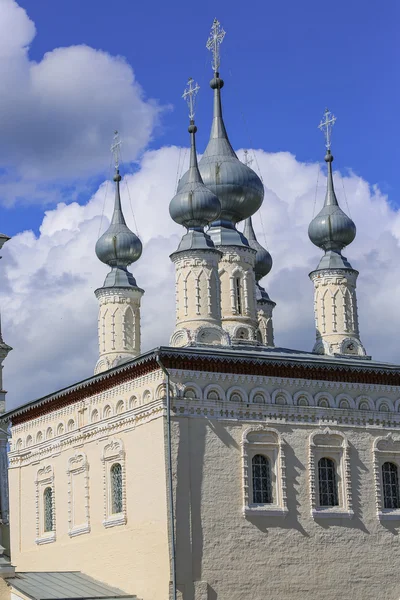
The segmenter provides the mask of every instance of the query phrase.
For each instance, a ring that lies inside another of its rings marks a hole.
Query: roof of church
[[[100,582],[80,572],[21,572],[16,574],[15,577],[9,578],[6,581],[17,590],[26,595],[33,600],[92,600],[96,599],[100,600],[113,600],[132,599],[137,597]]]
[[[259,346],[246,346],[240,345],[227,347],[219,346],[193,346],[181,348],[162,346],[142,354],[132,360],[43,397],[24,404],[2,415],[1,421],[11,421],[15,424],[28,420],[75,402],[160,368],[160,362],[167,368],[172,369],[241,374],[326,381],[350,382],[380,385],[400,386],[400,365],[374,361],[367,357],[343,355],[330,356],[283,348],[275,348]]]

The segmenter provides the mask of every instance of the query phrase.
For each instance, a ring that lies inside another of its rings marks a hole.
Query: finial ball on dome
[[[224,85],[224,80],[219,77],[219,73],[216,73],[214,79],[213,77],[210,81],[210,87],[213,89],[221,89]]]

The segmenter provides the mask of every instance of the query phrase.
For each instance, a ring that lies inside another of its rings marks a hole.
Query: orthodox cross
[[[332,128],[336,121],[336,117],[330,112],[328,108],[326,108],[324,114],[324,119],[322,119],[318,127],[323,133],[325,137],[326,143],[326,148],[330,151],[331,143],[331,138]]]
[[[198,92],[200,88],[198,84],[194,84],[193,78],[189,78],[187,86],[188,86],[184,91],[182,98],[186,100],[189,108],[189,116],[190,120],[193,120],[195,115],[195,100]]]
[[[246,148],[244,151],[244,164],[249,167],[253,162],[253,158],[249,157],[248,155],[248,151]]]
[[[110,149],[113,155],[114,161],[115,169],[118,169],[120,164],[121,156],[121,145],[122,143],[117,130],[114,133],[113,141]]]
[[[211,51],[213,56],[212,67],[214,72],[218,72],[220,64],[220,52],[219,47],[223,40],[225,36],[225,32],[221,26],[220,27],[220,22],[216,19],[214,19],[210,34],[206,44],[207,49]]]

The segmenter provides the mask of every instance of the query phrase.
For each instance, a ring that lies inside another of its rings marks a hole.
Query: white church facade
[[[99,302],[99,354],[94,376],[2,415],[2,431],[12,430],[8,458],[9,499],[2,476],[1,507],[4,558],[0,560],[0,598],[16,600],[141,598],[145,600],[287,600],[400,599],[400,548],[397,537],[400,526],[400,366],[377,362],[367,355],[359,333],[356,292],[357,272],[341,252],[355,239],[355,225],[338,204],[333,184],[331,142],[332,115],[327,111],[321,124],[326,136],[327,189],[324,205],[309,227],[309,239],[323,251],[320,263],[309,276],[314,286],[316,341],[312,352],[275,347],[272,320],[275,305],[260,282],[272,269],[271,255],[258,243],[250,220],[263,202],[263,183],[249,165],[239,161],[229,141],[222,114],[219,46],[225,34],[216,20],[207,46],[212,50],[214,110],[210,139],[201,161],[197,162],[194,102],[198,88],[191,79],[184,95],[189,105],[191,153],[190,166],[170,204],[170,216],[186,230],[171,259],[176,271],[176,322],[169,345],[141,353],[140,324],[142,290],[127,267],[141,258],[141,242],[125,223],[119,189],[118,138],[113,146],[115,157],[115,204],[111,225],[96,244],[97,257],[111,268],[103,285],[95,292]],[[6,454],[0,438],[0,475]],[[236,227],[244,220],[244,232]]]

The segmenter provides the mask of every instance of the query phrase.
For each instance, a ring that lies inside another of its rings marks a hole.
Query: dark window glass
[[[335,464],[333,460],[328,458],[321,458],[318,463],[319,491],[319,502],[320,506],[339,506],[338,497],[337,481]]]
[[[43,499],[44,503],[44,532],[49,532],[53,531],[53,493],[52,488],[48,487],[44,491],[44,495]]]
[[[400,508],[399,495],[398,468],[396,464],[389,462],[385,462],[382,467],[383,492],[384,498],[384,508],[391,509],[396,509]]]
[[[123,509],[122,502],[122,466],[118,463],[114,463],[110,469],[111,489],[111,504],[112,514],[121,513]]]
[[[271,475],[270,463],[269,459],[262,455],[255,455],[252,460],[252,474],[253,496],[253,503],[261,504],[273,502],[272,496]]]
[[[238,314],[242,314],[242,310],[241,291],[241,283],[240,278],[236,278],[235,283],[236,300],[237,310]]]

